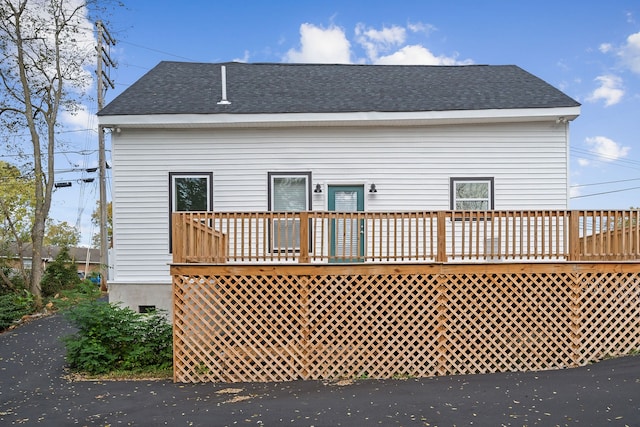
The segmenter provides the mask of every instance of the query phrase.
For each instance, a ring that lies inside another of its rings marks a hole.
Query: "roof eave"
[[[553,121],[572,121],[580,115],[580,105],[570,107],[477,110],[422,111],[418,112],[362,112],[340,113],[291,113],[269,114],[167,114],[98,116],[99,125],[106,128],[208,128],[231,127],[284,127],[317,126],[350,126],[371,125],[392,126],[425,125],[514,122]]]

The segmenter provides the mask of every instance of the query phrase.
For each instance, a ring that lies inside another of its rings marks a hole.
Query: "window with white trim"
[[[494,180],[492,177],[474,178],[450,178],[450,204],[452,210],[490,210],[494,209]]]
[[[311,205],[311,172],[269,172],[268,177],[269,199],[269,210],[275,212],[297,212],[309,210]],[[271,234],[272,247],[274,251],[294,251],[299,250],[300,244],[300,226],[299,219],[289,218],[291,219],[275,219],[272,221]]]

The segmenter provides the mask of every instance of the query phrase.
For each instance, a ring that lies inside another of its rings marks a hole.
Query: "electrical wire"
[[[590,186],[604,185],[624,182],[635,181],[640,180],[640,178],[631,178],[633,179],[628,179],[612,181],[601,182],[584,184],[579,184],[571,185],[570,188],[576,188]]]
[[[570,199],[575,199],[603,195],[615,193],[628,191],[640,189],[640,186],[636,187],[626,188],[624,189],[612,190],[604,192],[595,193],[582,195],[574,196],[570,197]]]
[[[189,58],[164,51],[159,50],[154,48],[147,47],[133,43],[125,41],[118,41],[119,44],[125,44],[139,48],[170,56],[188,61],[193,62],[197,62],[196,60]]]

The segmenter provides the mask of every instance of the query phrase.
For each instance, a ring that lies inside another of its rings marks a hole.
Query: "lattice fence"
[[[174,288],[174,380],[181,382],[211,382],[276,381],[364,377],[383,378],[548,369],[580,365],[610,355],[624,354],[640,347],[640,264],[569,264],[462,265],[314,266],[287,265],[258,269],[254,266],[173,266]]]

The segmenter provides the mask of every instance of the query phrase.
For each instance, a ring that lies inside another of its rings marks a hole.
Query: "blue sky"
[[[505,1],[357,0],[325,1],[287,0],[184,1],[152,0],[132,0],[105,20],[110,33],[118,42],[110,53],[119,65],[110,72],[117,89],[107,91],[107,103],[159,62],[165,60],[208,62],[238,61],[251,62],[313,62],[387,64],[515,64],[562,90],[582,104],[582,114],[570,126],[571,149],[570,153],[571,209],[624,209],[640,205],[640,1]],[[57,170],[97,165],[96,142],[95,102],[82,114],[67,118],[68,145],[75,148],[58,159]],[[84,242],[88,242],[90,232],[88,222],[98,196],[97,182],[56,190],[52,215],[55,219],[82,224]],[[78,179],[77,171],[58,176],[57,181]]]

